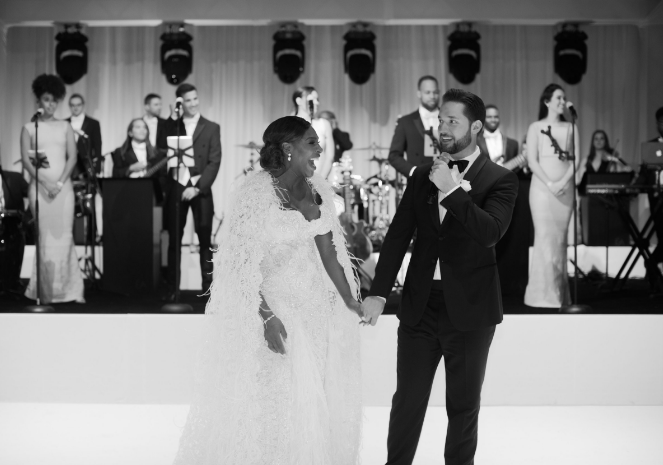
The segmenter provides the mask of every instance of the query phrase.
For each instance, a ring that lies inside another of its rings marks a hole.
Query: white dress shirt
[[[490,157],[492,161],[496,161],[496,160],[504,155],[503,136],[498,128],[492,133],[485,129],[483,134]]]
[[[146,142],[137,142],[132,139],[131,145],[138,162],[145,164],[147,164],[147,157]],[[144,174],[146,170],[141,170],[141,171],[129,173],[131,178],[136,178],[140,177]]]
[[[154,116],[146,114],[143,118],[149,130],[149,139],[152,146],[156,148],[156,142],[158,122],[158,118]]]
[[[74,131],[75,141],[77,142],[79,137],[79,133],[82,132],[82,126],[85,118],[85,114],[81,113],[80,115],[76,116],[72,115],[71,118],[71,123],[72,128]]]
[[[439,203],[447,196],[460,187],[459,185],[446,193],[438,192],[438,208],[440,220],[440,223],[442,223],[446,215],[447,209]],[[477,146],[474,152],[470,155],[462,159],[468,161],[468,165],[462,174],[461,179],[463,179],[464,175],[468,172],[472,165],[474,163],[481,153],[479,147]],[[433,279],[436,280],[441,280],[440,264],[438,259],[436,266],[435,273]]]
[[[184,115],[183,120],[185,127],[186,135],[192,137],[193,137],[194,132],[200,118],[200,113],[198,113],[191,117],[187,117],[185,116]]]

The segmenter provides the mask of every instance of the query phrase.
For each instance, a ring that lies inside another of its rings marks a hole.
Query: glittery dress
[[[249,465],[253,464],[288,465],[348,465],[357,463],[361,425],[361,385],[358,316],[346,308],[325,270],[313,238],[331,231],[339,262],[354,293],[358,291],[341,228],[335,213],[331,186],[316,175],[309,182],[322,198],[321,218],[309,222],[299,212],[283,209],[274,189],[271,176],[263,171],[248,176],[237,192],[220,247],[215,256],[214,280],[206,312],[205,332],[196,375],[194,400],[184,429],[175,463],[179,465]],[[286,355],[274,354],[267,347],[258,310],[261,294],[287,329]]]

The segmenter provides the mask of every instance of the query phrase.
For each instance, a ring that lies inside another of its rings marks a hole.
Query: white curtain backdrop
[[[263,130],[271,121],[292,111],[291,96],[297,86],[311,84],[319,89],[321,108],[335,111],[341,128],[350,132],[356,149],[374,143],[389,147],[397,117],[417,109],[416,80],[425,73],[438,76],[441,88],[461,87],[447,71],[446,38],[453,29],[442,26],[375,26],[377,59],[375,75],[363,87],[353,84],[343,72],[344,26],[302,26],[306,39],[306,70],[298,82],[289,86],[282,84],[272,70],[273,26],[227,26],[223,27],[187,27],[194,38],[194,71],[187,81],[198,86],[202,114],[221,125],[223,163],[214,187],[217,216],[225,210],[225,191],[248,163],[249,151],[236,145],[260,141]],[[565,85],[553,72],[554,26],[476,26],[481,35],[482,59],[480,75],[467,88],[501,109],[504,133],[521,141],[529,124],[536,119],[540,93],[550,81],[562,84],[579,111],[581,154],[587,154],[591,132],[602,127],[626,159],[637,163],[642,132],[640,125],[643,102],[641,79],[643,38],[635,26],[587,26],[589,69],[578,86]],[[130,118],[142,115],[142,99],[149,91],[162,94],[166,108],[174,99],[174,87],[168,84],[160,71],[159,50],[162,27],[97,27],[84,30],[89,39],[89,74],[68,89],[68,95],[77,91],[87,98],[87,113],[101,122],[104,154],[122,144]],[[5,84],[0,87],[6,105],[0,113],[0,141],[4,168],[18,170],[20,130],[36,107],[29,85],[37,74],[54,71],[55,28],[46,27],[10,27],[7,34]],[[377,165],[368,161],[371,152],[351,152],[356,172],[366,177],[374,174]],[[69,112],[66,100],[58,108],[58,117],[67,117]]]

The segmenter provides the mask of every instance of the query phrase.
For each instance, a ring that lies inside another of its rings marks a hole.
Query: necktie
[[[448,165],[449,169],[453,169],[454,166],[457,166],[459,173],[463,173],[467,167],[470,161],[466,160],[453,160],[448,163]]]

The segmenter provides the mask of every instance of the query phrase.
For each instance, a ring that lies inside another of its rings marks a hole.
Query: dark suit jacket
[[[2,189],[4,194],[5,204],[5,209],[10,210],[18,210],[22,212],[25,211],[23,199],[28,196],[28,183],[23,177],[21,173],[5,171],[0,166],[0,174],[2,177]]]
[[[519,145],[517,141],[513,139],[507,137],[502,132],[502,140],[504,151],[504,161],[506,161],[516,157],[519,153]],[[486,154],[490,159],[490,155],[482,132],[477,138],[477,143],[482,153]]]
[[[168,137],[167,130],[168,130],[167,125],[167,120],[162,118],[158,117],[157,124],[156,147],[161,153],[165,154],[168,148],[167,145],[167,135]]]
[[[81,173],[86,172],[87,160],[87,151],[89,146],[90,151],[90,155],[93,161],[96,174],[100,172],[103,160],[102,155],[102,141],[99,121],[86,115],[85,116],[81,129],[88,137],[86,138],[79,136],[77,143],[77,165],[72,175],[74,177]],[[66,120],[71,123],[71,117]]]
[[[395,131],[392,140],[388,157],[389,163],[398,171],[407,177],[414,166],[420,166],[432,162],[431,158],[424,155],[424,141],[425,139],[423,121],[422,123],[418,108],[417,110],[398,119]],[[407,153],[407,161],[404,157],[404,153]]]
[[[448,212],[440,225],[436,188],[428,178],[432,162],[414,171],[383,243],[373,283],[369,295],[387,297],[390,293],[413,234],[416,228],[417,237],[405,281],[401,303],[397,315],[404,324],[414,326],[421,320],[429,297],[436,265],[439,259],[445,301],[450,319],[456,329],[463,331],[476,329],[500,323],[502,319],[502,307],[500,286],[496,264],[495,245],[505,233],[510,223],[518,189],[518,180],[515,174],[490,161],[485,154],[481,154],[470,168],[464,178],[472,184],[469,193],[459,188],[441,201]]]
[[[130,146],[123,156],[121,147],[117,148],[112,154],[113,164],[113,177],[119,178],[124,177],[129,177],[130,174],[129,169],[130,166],[138,161],[137,157],[132,147]],[[148,169],[152,167],[161,160],[165,156],[155,152],[152,157],[148,157],[147,163],[148,165]],[[165,165],[163,170],[159,170],[160,173],[165,173]]]
[[[344,152],[353,148],[353,144],[348,133],[341,130],[337,128],[333,130],[333,137],[335,148],[334,162],[338,162],[341,158]]]
[[[222,153],[221,149],[220,132],[220,127],[218,124],[208,120],[201,115],[193,135],[193,147],[195,168],[191,170],[192,174],[200,174],[201,176],[196,187],[200,190],[200,196],[211,196],[211,187],[217,175],[220,166]],[[167,120],[167,136],[177,136],[177,122],[171,118]],[[180,135],[187,135],[183,121],[179,119],[180,123],[180,127],[179,131]]]

